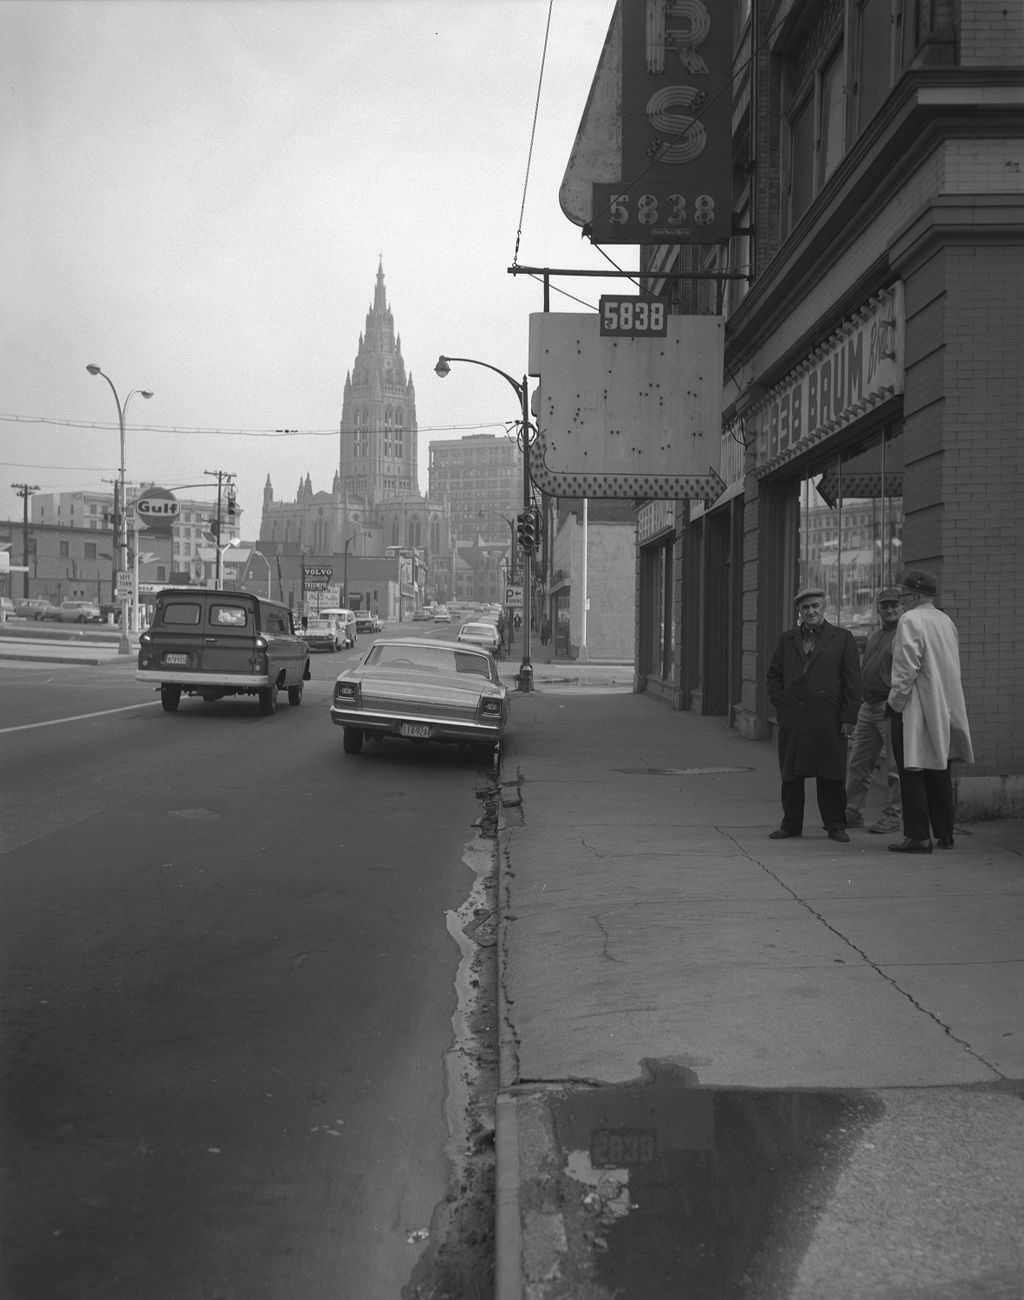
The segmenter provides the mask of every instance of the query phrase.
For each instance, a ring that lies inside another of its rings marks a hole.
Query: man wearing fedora
[[[974,757],[962,684],[957,629],[951,618],[933,605],[939,584],[934,573],[921,569],[907,569],[901,580],[902,613],[894,639],[891,687],[888,698],[893,745],[901,777],[904,840],[889,846],[891,852],[932,853],[932,834],[941,849],[953,849],[954,801],[950,765],[953,761],[974,762]]]
[[[900,777],[892,748],[887,700],[891,684],[892,647],[901,611],[901,588],[893,586],[882,589],[875,600],[881,626],[867,639],[861,662],[862,700],[851,742],[846,787],[846,826],[864,826],[862,811],[880,754],[884,751],[887,773],[888,798],[880,817],[867,829],[876,834],[891,833],[900,829],[901,809]]]
[[[856,644],[851,633],[825,620],[825,595],[819,587],[801,590],[795,601],[799,625],[782,633],[768,670],[768,693],[777,715],[783,816],[780,828],[770,833],[774,840],[802,836],[803,829],[806,778],[815,777],[818,807],[829,838],[840,843],[849,843],[845,819],[846,798],[847,742],[854,728],[861,699],[860,665]]]

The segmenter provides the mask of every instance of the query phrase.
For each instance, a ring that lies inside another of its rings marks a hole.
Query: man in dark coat
[[[777,713],[783,815],[781,827],[770,835],[776,839],[802,836],[806,778],[815,777],[818,806],[829,838],[840,843],[850,842],[845,826],[845,781],[847,766],[847,742],[856,722],[861,696],[859,656],[853,635],[825,620],[825,596],[819,588],[802,590],[795,600],[799,626],[782,633],[767,673],[769,698]]]

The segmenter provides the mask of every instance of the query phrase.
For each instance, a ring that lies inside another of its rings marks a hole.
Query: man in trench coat
[[[957,630],[952,620],[932,603],[938,591],[937,577],[924,569],[907,569],[902,578],[901,599],[903,610],[894,636],[891,687],[888,699],[893,747],[901,777],[904,841],[889,845],[890,852],[932,853],[932,833],[940,849],[953,849],[954,799],[950,766],[951,761],[974,762],[974,756],[962,683]]]
[[[800,591],[795,602],[800,625],[782,634],[768,669],[768,696],[777,713],[783,818],[779,829],[771,833],[771,838],[780,839],[802,836],[803,828],[806,778],[815,777],[818,807],[829,838],[840,843],[850,842],[845,826],[845,782],[847,766],[847,741],[855,726],[861,697],[860,665],[856,644],[850,632],[825,620],[825,598],[822,590],[813,588]]]

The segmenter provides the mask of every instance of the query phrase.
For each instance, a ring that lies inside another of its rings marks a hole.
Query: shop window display
[[[876,624],[874,600],[879,589],[894,583],[901,570],[903,518],[901,441],[896,431],[877,438],[868,444],[834,455],[801,481],[800,501],[799,589],[820,585],[826,593],[828,616],[863,641]]]

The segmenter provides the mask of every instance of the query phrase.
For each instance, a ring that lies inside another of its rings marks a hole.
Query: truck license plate
[[[164,653],[163,662],[169,666],[183,666],[188,664],[188,655],[184,653]]]
[[[428,724],[401,723],[400,732],[403,737],[410,738],[429,738],[432,730]]]

